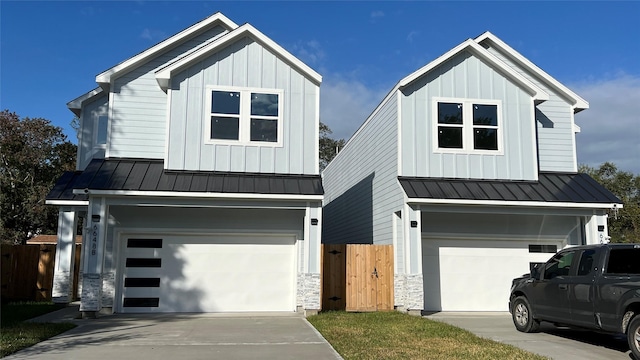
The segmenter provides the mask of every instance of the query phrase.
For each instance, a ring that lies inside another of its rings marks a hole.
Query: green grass
[[[0,313],[0,357],[3,357],[59,334],[75,327],[75,324],[63,323],[29,323],[24,321],[59,309],[65,306],[50,303],[28,302],[3,304]]]
[[[524,351],[513,346],[478,337],[468,331],[446,324],[419,317],[396,312],[352,313],[342,312],[326,312],[307,318],[344,359],[472,359],[476,360],[491,359],[512,359],[541,360],[547,358]]]

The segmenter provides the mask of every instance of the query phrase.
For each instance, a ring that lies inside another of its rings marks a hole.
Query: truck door
[[[595,295],[595,278],[597,263],[597,253],[595,249],[587,249],[579,252],[579,257],[576,272],[567,278],[569,289],[569,299],[571,310],[571,323],[577,325],[588,327],[592,327],[595,323],[594,313]]]
[[[569,299],[569,287],[567,279],[570,275],[571,265],[574,259],[575,251],[564,251],[556,255],[545,264],[542,270],[542,274],[540,280],[535,282],[532,288],[531,295],[533,299],[534,312],[541,318],[545,320],[561,322],[570,319],[571,313]]]

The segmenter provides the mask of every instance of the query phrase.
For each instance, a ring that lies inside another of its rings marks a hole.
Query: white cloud
[[[593,166],[598,166],[602,163],[608,161],[614,163],[620,170],[629,171],[640,175],[640,76],[633,76],[625,74],[620,74],[609,79],[584,82],[570,87],[577,93],[590,103],[590,108],[577,114],[575,118],[577,125],[581,127],[581,132],[576,135],[578,163]]]
[[[370,18],[375,21],[376,19],[381,18],[385,16],[385,13],[382,11],[374,11],[370,13]]]
[[[413,43],[414,39],[420,32],[416,30],[411,30],[407,36],[407,40],[409,43]]]
[[[325,53],[322,47],[318,41],[314,40],[303,42],[301,41],[293,45],[293,53],[304,62],[311,65],[316,65],[320,64],[325,57]]]
[[[390,88],[382,89],[376,89],[365,85],[360,81],[352,79],[347,79],[341,76],[328,76],[323,79],[321,87],[320,106],[320,119],[324,123],[333,131],[332,137],[348,140],[381,101]]]
[[[139,36],[142,39],[157,42],[161,41],[167,38],[167,35],[162,31],[145,28],[141,33]]]

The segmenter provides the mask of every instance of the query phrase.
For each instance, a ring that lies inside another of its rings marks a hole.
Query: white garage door
[[[508,311],[508,305],[511,283],[513,279],[529,272],[530,263],[545,262],[553,255],[554,249],[560,250],[561,242],[535,242],[502,240],[498,241],[474,240],[447,240],[423,239],[423,271],[425,311]]]
[[[291,237],[229,235],[225,236],[143,236],[125,237],[122,246],[119,308],[121,312],[235,312],[258,311],[295,311],[295,239]]]

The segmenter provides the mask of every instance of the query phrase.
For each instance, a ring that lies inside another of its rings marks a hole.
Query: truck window
[[[610,249],[609,258],[605,271],[608,274],[640,274],[640,248],[628,248],[624,249]]]
[[[596,251],[592,249],[584,250],[580,258],[580,263],[579,263],[577,275],[580,276],[584,276],[590,274],[594,267],[595,259],[595,255]]]
[[[546,264],[544,272],[544,279],[550,280],[558,276],[565,276],[569,275],[571,265],[574,255],[575,251],[571,251],[561,254],[557,255],[554,257]]]

